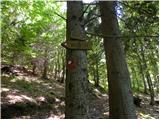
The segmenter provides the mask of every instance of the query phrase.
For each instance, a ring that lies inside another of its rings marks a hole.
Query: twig
[[[66,18],[56,12],[53,12],[60,17],[65,20],[68,20]]]
[[[82,18],[83,17],[85,12],[86,12],[90,5],[89,3],[86,8],[83,12],[81,16],[79,17]]]
[[[98,18],[102,16],[100,15],[96,15],[98,16],[93,17],[90,19],[85,23],[84,22],[84,26],[93,20]]]

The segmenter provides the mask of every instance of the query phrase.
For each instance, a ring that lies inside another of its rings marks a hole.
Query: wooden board
[[[62,46],[68,49],[81,50],[90,50],[91,48],[91,43],[87,41],[83,41],[73,40],[69,40],[71,41],[67,41],[61,44]]]

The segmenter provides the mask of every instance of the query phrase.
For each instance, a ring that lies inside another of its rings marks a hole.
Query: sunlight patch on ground
[[[41,84],[47,87],[47,88],[52,89],[53,87],[49,85],[51,84],[48,83],[43,83]]]
[[[46,98],[42,96],[40,96],[36,98],[36,101],[41,102],[47,101],[46,100]]]
[[[29,115],[27,116],[20,116],[20,118],[17,117],[13,119],[31,119],[31,116]]]
[[[23,76],[18,76],[17,79],[19,80],[23,80],[31,83],[32,81],[36,81],[38,79],[35,77]]]
[[[65,106],[65,102],[64,101],[60,103],[61,106]]]
[[[16,93],[21,92],[19,90],[15,89],[14,90],[13,88],[12,93]]]
[[[64,86],[57,84],[54,84],[57,86],[55,87],[64,88]]]
[[[36,80],[36,79],[28,77],[24,77],[24,80],[31,83],[31,82]]]
[[[31,83],[31,82],[35,82],[39,84],[42,83],[44,83],[44,81],[35,77],[29,76],[17,76],[17,80],[21,80]],[[12,80],[10,81],[12,82],[16,82],[16,79]]]
[[[102,114],[107,115],[109,116],[109,112],[106,112]]]
[[[25,95],[21,95],[22,98],[31,102],[36,102],[34,99]]]
[[[153,117],[148,114],[144,114],[140,113],[138,117],[140,119],[157,119]]]
[[[26,100],[32,102],[36,103],[36,101],[32,98],[25,95],[12,95],[14,94],[10,95],[12,94],[6,96],[6,98],[10,100],[7,101],[12,104],[15,104],[17,102],[22,102]]]
[[[108,95],[106,94],[102,94],[103,97],[108,97]]]
[[[57,116],[59,115],[52,115],[48,118],[46,119],[56,119],[54,120],[61,119],[62,119],[66,116],[63,114],[61,115]]]
[[[15,82],[19,79],[14,78],[9,82]]]
[[[8,88],[1,88],[1,92],[6,92],[11,90]]]
[[[23,100],[21,96],[13,95],[7,95],[7,97],[5,97],[9,99],[9,103],[14,104],[17,102],[23,102]]]
[[[94,91],[96,96],[99,98],[101,98],[100,94],[101,96],[101,92],[96,88],[92,91]]]
[[[10,77],[10,75],[8,74],[3,74],[4,77]]]
[[[56,102],[60,102],[60,99],[56,98],[55,99]]]

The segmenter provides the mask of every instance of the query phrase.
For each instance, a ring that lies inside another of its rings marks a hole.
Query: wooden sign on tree
[[[90,50],[91,48],[91,43],[87,41],[71,40],[69,41],[63,42],[61,45],[67,49],[81,50]]]

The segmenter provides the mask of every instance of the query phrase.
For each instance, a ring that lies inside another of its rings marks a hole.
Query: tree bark
[[[147,94],[148,93],[147,90],[147,86],[145,78],[144,71],[142,63],[143,61],[140,56],[137,50],[136,53],[138,57],[138,61],[140,66],[140,70],[142,77],[144,88],[144,93]]]
[[[62,77],[60,82],[63,83],[64,83],[65,77],[65,73],[66,67],[65,66],[66,62],[65,64],[65,59],[64,54],[60,57],[62,57]],[[63,53],[64,53],[64,52],[63,51]]]
[[[97,69],[99,69],[98,65],[98,61],[96,57],[95,71],[95,87],[99,87],[99,70]]]
[[[58,67],[57,68],[57,76],[59,82],[61,78],[61,62],[60,57],[61,51],[58,50],[58,54],[56,55],[58,55],[57,62]]]
[[[87,70],[87,60],[86,51],[82,50],[72,50],[68,49],[67,51],[66,64],[66,82],[65,105],[66,103],[65,112],[65,118],[70,119],[80,119],[88,118],[88,103],[87,99],[88,93],[88,89]],[[73,40],[72,38],[72,34],[73,36],[79,34],[80,37],[85,36],[84,31],[81,24],[83,23],[82,18],[79,17],[83,14],[82,7],[82,2],[78,1],[68,1],[67,4],[67,39],[68,41]]]
[[[48,63],[48,48],[46,46],[45,50],[44,57],[43,69],[42,78],[45,79],[49,79],[47,77]]]
[[[58,56],[58,52],[56,52],[55,55],[56,56],[55,59],[56,62],[55,63],[54,75],[54,79],[57,80],[57,76],[58,68],[58,61],[57,63]]]
[[[145,71],[146,79],[148,84],[150,96],[151,100],[150,99],[150,104],[153,105],[155,104],[154,97],[155,96],[154,93],[153,83],[152,82],[149,71],[148,72],[147,66],[146,59],[145,59],[143,46],[141,46],[141,53],[143,64],[143,70]]]
[[[108,74],[109,96],[109,118],[116,119],[126,119],[131,118],[129,119],[136,118],[136,116],[135,107],[133,103],[133,97],[131,89],[131,82],[127,65],[125,60],[124,51],[122,47],[121,40],[118,38],[110,38],[104,37],[104,46],[106,57],[107,68]],[[116,2],[110,1],[102,1],[104,2],[100,2],[100,9],[102,21],[102,33],[105,35],[120,35],[117,17],[115,16],[116,12],[115,8]]]
[[[133,79],[137,81],[136,82],[137,86],[136,84],[136,89],[139,93],[140,91],[140,83],[138,79],[140,78],[137,77],[137,73],[135,68],[137,67],[133,67],[132,69],[134,76],[135,79]]]

